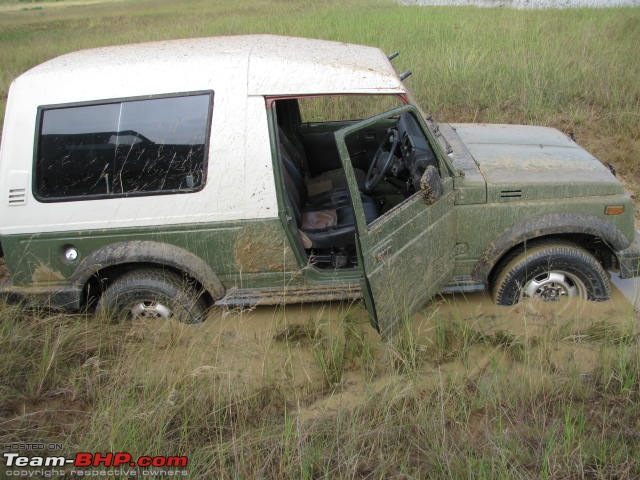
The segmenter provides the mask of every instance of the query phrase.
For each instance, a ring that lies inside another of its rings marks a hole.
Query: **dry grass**
[[[135,455],[188,455],[190,478],[634,478],[640,475],[640,461],[637,453],[640,388],[638,332],[628,308],[616,303],[576,318],[532,315],[523,310],[487,306],[489,298],[447,298],[416,316],[400,336],[386,345],[369,327],[363,307],[355,305],[312,306],[213,314],[203,325],[187,326],[175,323],[148,325],[117,324],[78,316],[43,316],[6,306],[2,308],[2,348],[7,354],[1,363],[3,383],[0,405],[1,443],[27,439],[64,443],[68,451],[128,451]]]

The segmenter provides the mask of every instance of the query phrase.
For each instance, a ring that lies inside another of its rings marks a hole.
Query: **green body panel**
[[[478,260],[499,236],[512,230],[518,225],[531,219],[560,213],[592,217],[612,225],[631,242],[635,236],[633,218],[633,202],[627,195],[614,195],[610,196],[565,199],[561,202],[554,200],[524,201],[457,206],[456,238],[458,243],[456,261],[455,276],[471,275]],[[603,213],[605,205],[625,205],[625,213],[621,215],[607,216]],[[567,235],[583,233],[580,229],[566,227]],[[541,232],[533,230],[529,233],[529,238],[540,236]]]
[[[439,130],[441,134],[438,138],[440,140],[439,145],[443,143],[450,146],[450,152],[448,156],[453,168],[454,174],[454,186],[456,193],[456,197],[455,201],[456,205],[477,204],[486,202],[486,184],[485,180],[473,158],[464,144],[448,124],[440,125]]]
[[[153,241],[182,248],[202,259],[215,273],[226,288],[254,288],[274,285],[274,282],[304,283],[304,276],[298,275],[299,265],[293,253],[279,219],[261,220],[122,229],[6,236],[1,239],[8,268],[14,285],[25,286],[63,285],[67,283],[83,259],[100,249],[118,242]],[[81,252],[79,258],[73,262],[66,261],[63,254],[66,247],[72,245]]]
[[[550,128],[512,125],[488,125],[454,124],[440,127],[446,142],[452,146],[451,160],[458,173],[455,179],[457,220],[456,233],[457,245],[454,277],[461,279],[473,276],[477,263],[490,250],[497,239],[531,220],[548,216],[566,215],[567,221],[564,229],[556,228],[554,234],[564,233],[569,239],[573,234],[589,233],[587,228],[597,223],[610,227],[631,242],[634,238],[633,203],[619,182],[604,165],[559,131]],[[514,242],[544,236],[545,221],[543,220],[528,232],[524,232],[519,236],[514,233]],[[612,216],[605,215],[606,205],[625,205],[625,214]],[[576,225],[572,217],[584,219],[584,225]],[[484,283],[484,277],[475,279]]]
[[[383,337],[392,334],[397,324],[408,317],[427,302],[449,278],[453,269],[452,255],[455,242],[455,218],[453,182],[449,177],[442,178],[442,196],[432,205],[427,205],[423,193],[419,191],[367,226],[361,198],[351,162],[346,140],[348,136],[379,122],[390,116],[409,111],[421,120],[417,111],[411,106],[405,106],[342,129],[335,134],[337,145],[345,171],[354,206],[358,236],[360,263],[364,268],[363,293],[367,307]],[[441,172],[447,171],[447,166],[441,163]]]
[[[557,130],[544,127],[513,125],[455,125],[455,134],[449,132],[448,138],[457,136],[475,163],[475,173],[472,163],[466,170],[465,180],[476,185],[479,173],[486,183],[486,199],[487,203],[545,199],[559,199],[624,194],[623,187],[605,166],[581,147]]]
[[[363,253],[363,261],[376,308],[379,327],[383,333],[392,332],[397,323],[407,318],[426,303],[450,278],[453,266],[453,247],[455,243],[455,228],[452,185],[450,180],[445,182],[443,195],[434,205],[426,205],[421,192],[416,193],[393,211],[393,215],[376,220],[365,233],[360,234],[360,243]]]

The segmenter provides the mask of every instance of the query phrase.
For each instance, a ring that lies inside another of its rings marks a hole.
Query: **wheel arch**
[[[223,297],[225,293],[224,287],[213,270],[198,256],[180,247],[171,244],[149,241],[127,241],[110,244],[93,252],[81,261],[71,277],[72,282],[83,289],[85,303],[88,299],[89,290],[92,286],[96,286],[100,289],[102,277],[113,279],[126,272],[136,268],[153,268],[168,269],[186,277],[203,289],[213,301],[217,300]]]
[[[616,261],[613,251],[627,248],[630,243],[629,239],[613,224],[591,215],[559,213],[540,216],[515,225],[502,232],[483,252],[474,269],[473,278],[490,286],[501,265],[532,243],[538,244],[547,241],[566,241],[582,247],[594,255],[606,267],[614,265]]]

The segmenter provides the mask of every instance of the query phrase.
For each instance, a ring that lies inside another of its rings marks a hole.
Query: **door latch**
[[[385,245],[373,254],[374,259],[380,262],[385,260],[389,255],[391,253],[392,249],[391,245]]]

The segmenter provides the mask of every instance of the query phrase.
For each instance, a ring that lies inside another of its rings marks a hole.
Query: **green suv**
[[[373,325],[384,334],[439,292],[466,292],[490,289],[498,304],[511,305],[526,297],[560,304],[568,299],[606,300],[610,295],[609,270],[623,278],[638,276],[639,253],[634,226],[633,203],[611,171],[564,134],[544,126],[439,124],[421,112],[385,54],[376,48],[319,40],[261,35],[180,40],[79,51],[50,60],[17,77],[10,89],[0,152],[0,181],[7,201],[0,203],[0,242],[6,268],[0,290],[8,298],[75,310],[92,309],[129,317],[176,318],[188,322],[201,321],[212,306],[236,306],[364,298]]]

